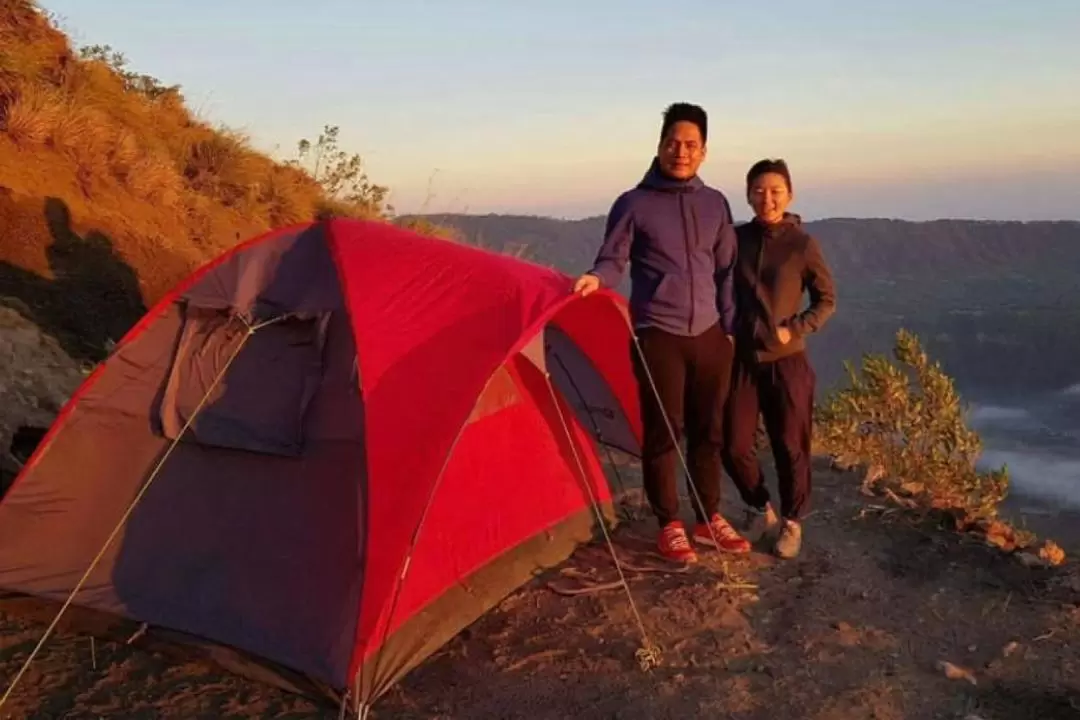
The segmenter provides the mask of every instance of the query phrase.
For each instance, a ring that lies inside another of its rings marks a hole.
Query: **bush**
[[[882,481],[934,508],[960,511],[970,521],[986,521],[996,517],[999,504],[1007,497],[1009,479],[1006,466],[982,473],[975,468],[982,447],[979,435],[967,427],[964,407],[952,381],[937,362],[931,362],[915,334],[902,329],[897,332],[892,361],[884,355],[865,355],[860,375],[849,362],[845,364],[851,385],[827,397],[816,410],[815,443],[846,465],[866,464],[870,483]]]

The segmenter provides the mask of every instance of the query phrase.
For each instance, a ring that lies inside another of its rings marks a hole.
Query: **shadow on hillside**
[[[0,262],[0,302],[15,309],[59,341],[66,352],[74,359],[99,361],[107,355],[107,340],[117,341],[146,312],[135,271],[115,252],[112,240],[100,232],[92,231],[81,237],[72,229],[70,211],[62,200],[50,196],[44,202],[44,218],[53,241],[45,252],[55,279],[48,279],[6,262]]]

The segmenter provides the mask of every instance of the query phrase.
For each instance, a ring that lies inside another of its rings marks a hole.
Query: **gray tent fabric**
[[[184,299],[192,305],[205,308],[229,309],[254,323],[285,314],[319,314],[342,308],[342,298],[337,280],[337,270],[326,243],[321,241],[325,233],[320,227],[304,230],[301,242],[293,242],[297,235],[292,234],[262,242],[228,258],[209,275],[184,294]],[[293,271],[302,268],[302,272]]]
[[[229,428],[211,424],[199,427],[200,437],[177,445],[77,598],[78,604],[223,643],[275,661],[339,688],[346,683],[362,583],[365,456],[362,403],[354,372],[355,344],[321,232],[309,231],[252,247],[215,270],[110,358],[34,467],[20,478],[0,505],[0,588],[64,600],[170,446],[177,417],[161,419],[169,376],[180,377],[172,407],[188,413],[199,386],[190,374],[176,373],[190,302],[217,306],[224,314],[245,313],[263,317],[285,297],[319,316],[321,358],[316,362],[313,345],[280,367],[302,379],[255,374],[257,385],[231,369],[222,382],[247,394],[262,388],[294,410],[281,428],[270,424],[268,439],[291,438],[302,428],[303,451],[291,457],[220,446],[241,444],[235,427],[264,431],[250,412]],[[288,353],[293,339],[310,342],[312,327],[267,325],[252,336],[250,373],[259,353]],[[237,406],[227,394],[210,400],[208,418],[226,417]],[[269,304],[245,289],[249,283],[268,279]],[[311,394],[304,413],[296,401],[298,382]],[[272,274],[261,263],[274,263]]]
[[[304,447],[303,421],[320,383],[323,371],[323,357],[329,313],[310,318],[285,317],[277,321],[271,320],[251,334],[248,324],[229,310],[210,310],[186,305],[179,343],[168,379],[161,408],[161,424],[166,437],[216,446],[297,457]],[[228,379],[218,380],[227,371]]]
[[[546,366],[551,375],[553,383],[570,404],[582,424],[598,442],[634,456],[640,457],[641,451],[624,411],[609,386],[579,347],[561,330],[553,324],[547,327],[544,333],[546,352]]]

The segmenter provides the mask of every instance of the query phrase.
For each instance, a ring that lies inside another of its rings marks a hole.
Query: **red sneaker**
[[[697,562],[697,555],[692,547],[682,522],[673,520],[661,529],[658,539],[658,548],[661,555],[668,559],[679,562]]]
[[[714,514],[708,524],[700,523],[696,525],[693,536],[694,541],[710,547],[714,547],[725,553],[741,554],[751,552],[751,543],[737,532],[725,519],[718,514]]]

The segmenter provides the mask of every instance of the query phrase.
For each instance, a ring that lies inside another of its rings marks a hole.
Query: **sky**
[[[616,194],[638,183],[655,151],[662,110],[673,101],[699,102],[709,113],[708,157],[699,174],[728,195],[737,217],[748,217],[743,188],[747,167],[762,157],[784,157],[792,168],[798,210],[805,218],[856,217],[1020,219],[1080,219],[1080,3],[1075,0],[908,0],[902,3],[868,3],[861,0],[770,0],[766,2],[619,0],[310,0],[301,3],[246,0],[40,0],[77,44],[108,44],[127,55],[131,68],[181,86],[189,105],[204,119],[247,133],[255,146],[281,157],[293,156],[298,139],[315,138],[324,125],[339,125],[342,148],[362,154],[371,180],[389,187],[396,212],[502,212],[576,218],[606,213]]]

